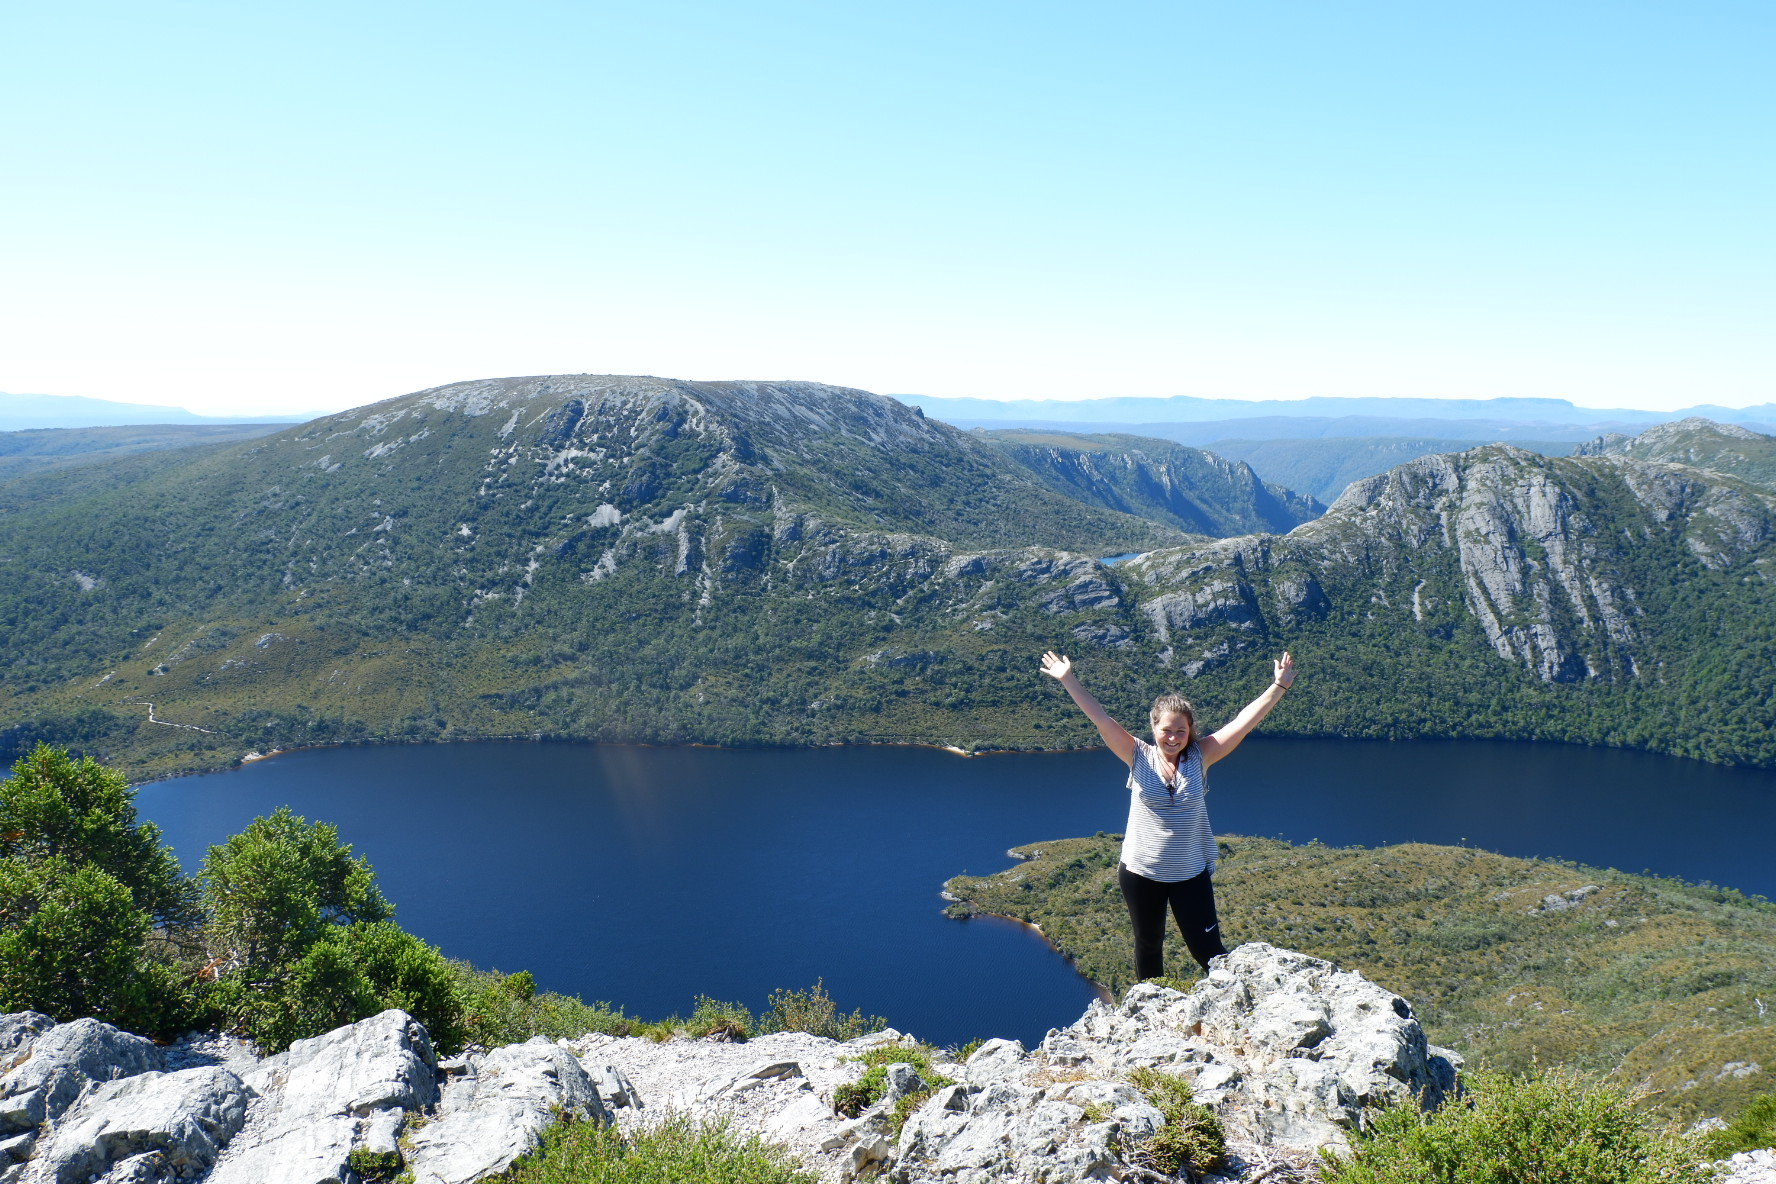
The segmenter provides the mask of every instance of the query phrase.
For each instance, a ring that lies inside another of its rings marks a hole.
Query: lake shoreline
[[[131,782],[136,787],[176,780],[224,773],[296,753],[372,747],[437,747],[466,744],[565,744],[589,747],[664,750],[692,749],[743,752],[754,751],[790,752],[861,748],[921,749],[944,752],[963,759],[999,756],[1057,755],[1108,750],[1102,745],[1074,748],[991,748],[965,749],[950,745],[918,741],[872,741],[793,745],[763,744],[735,745],[701,741],[667,742],[596,740],[542,733],[431,738],[377,737],[301,745],[246,753],[231,764],[168,773]]]
[[[471,744],[565,744],[592,747],[668,750],[696,749],[741,752],[755,751],[788,752],[865,748],[920,749],[944,752],[963,759],[1073,754],[1109,751],[1104,745],[1049,748],[982,747],[972,749],[934,742],[906,740],[840,741],[818,744],[727,744],[703,741],[680,742],[591,739],[547,733],[524,733],[440,738],[373,737],[294,746],[244,754],[231,763],[166,773],[130,782],[135,787],[184,778],[219,774],[294,753],[375,747],[423,747]],[[1519,744],[1545,749],[1644,755],[1711,770],[1729,770],[1755,774],[1776,771],[1761,766],[1719,763],[1642,748],[1574,743],[1566,741],[1488,737],[1353,737],[1276,732],[1256,734],[1252,739],[1292,742],[1325,742],[1384,747],[1430,744]]]

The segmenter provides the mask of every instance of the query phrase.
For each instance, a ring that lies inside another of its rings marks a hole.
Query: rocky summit
[[[527,1042],[440,1059],[422,1025],[399,1010],[385,1012],[263,1057],[238,1038],[196,1034],[165,1048],[90,1018],[59,1024],[32,1011],[0,1016],[0,1184],[362,1184],[407,1172],[416,1184],[472,1184],[503,1172],[562,1120],[615,1124],[625,1133],[674,1115],[721,1121],[785,1147],[826,1184],[868,1177],[900,1184],[1060,1184],[1073,1181],[1170,1181],[1144,1163],[1143,1145],[1167,1119],[1138,1085],[1144,1071],[1182,1079],[1225,1130],[1225,1155],[1203,1184],[1310,1181],[1321,1149],[1341,1153],[1377,1110],[1398,1106],[1438,1107],[1456,1091],[1460,1056],[1428,1044],[1408,1001],[1330,962],[1254,942],[1225,955],[1190,991],[1143,983],[1116,1005],[1094,1002],[1074,1025],[1050,1031],[1036,1049],[1005,1039],[988,1040],[960,1063],[938,1060],[931,1067],[951,1083],[929,1082],[907,1061],[887,1064],[885,1093],[852,1118],[834,1110],[842,1090],[863,1076],[862,1055],[905,1046],[915,1060],[916,1038],[888,1029],[844,1043],[795,1031],[740,1042],[607,1036]],[[1724,1162],[1723,1184],[1773,1184],[1776,1162],[1762,1151]]]
[[[1305,1168],[1319,1147],[1341,1147],[1377,1106],[1437,1104],[1454,1088],[1457,1057],[1428,1045],[1407,1001],[1330,963],[1255,942],[1232,952],[1189,992],[1143,984],[1116,1007],[1095,1002],[1078,1021],[1029,1050],[1009,1040],[990,1040],[961,1063],[936,1065],[953,1083],[934,1090],[911,1064],[889,1064],[887,1093],[854,1118],[834,1112],[835,1093],[865,1070],[854,1058],[867,1049],[915,1044],[892,1029],[842,1043],[801,1033],[781,1033],[738,1044],[602,1036],[555,1042],[541,1039],[440,1060],[419,1023],[392,1009],[264,1058],[234,1038],[196,1035],[165,1049],[90,1018],[60,1025],[29,1011],[0,1017],[0,1184],[150,1184],[201,1180],[216,1184],[353,1184],[373,1165],[393,1175],[396,1159],[418,1184],[469,1184],[502,1172],[563,1117],[634,1127],[677,1112],[727,1121],[787,1146],[826,1181],[843,1181],[874,1172],[900,1184],[1146,1179],[1131,1157],[1165,1118],[1129,1079],[1144,1067],[1185,1079],[1228,1132],[1224,1182]],[[897,1133],[890,1116],[903,1096],[929,1093]]]

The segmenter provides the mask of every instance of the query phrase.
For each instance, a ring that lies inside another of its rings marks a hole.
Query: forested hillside
[[[869,393],[803,383],[693,383],[644,378],[562,376],[455,384],[331,417],[240,445],[126,458],[0,484],[0,612],[12,649],[0,687],[0,748],[42,739],[78,745],[141,774],[225,765],[250,752],[307,743],[509,735],[737,743],[924,742],[966,747],[1079,747],[1095,737],[1034,670],[1034,654],[1062,648],[1114,710],[1135,716],[1156,690],[1179,684],[1217,717],[1262,686],[1274,651],[1294,649],[1305,679],[1267,726],[1286,732],[1375,736],[1519,736],[1641,746],[1722,761],[1776,762],[1765,711],[1772,688],[1771,495],[1723,474],[1611,456],[1554,460],[1503,446],[1422,459],[1356,485],[1324,516],[1287,532],[1211,539],[1047,485],[1007,450]],[[1253,509],[1251,488],[1214,505],[1226,523]],[[1110,569],[1097,560],[1130,551],[1142,557]]]

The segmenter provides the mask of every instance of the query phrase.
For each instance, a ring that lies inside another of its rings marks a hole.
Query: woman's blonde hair
[[[1150,712],[1150,725],[1156,725],[1164,714],[1171,713],[1182,714],[1188,720],[1190,731],[1190,742],[1195,742],[1195,731],[1194,708],[1186,699],[1175,693],[1169,692],[1159,696],[1154,700]]]

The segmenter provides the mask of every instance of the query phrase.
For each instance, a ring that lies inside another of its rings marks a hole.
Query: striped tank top
[[[1205,807],[1207,784],[1199,747],[1192,742],[1179,762],[1175,786],[1166,783],[1157,746],[1134,736],[1137,749],[1132,760],[1127,785],[1130,791],[1130,810],[1121,857],[1124,867],[1148,879],[1171,883],[1189,879],[1216,867],[1217,850]]]

